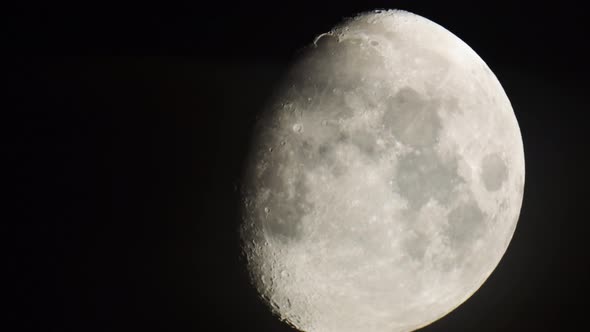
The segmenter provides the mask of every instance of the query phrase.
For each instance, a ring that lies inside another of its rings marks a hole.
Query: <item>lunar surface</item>
[[[505,252],[515,230],[523,197],[524,175],[524,157],[521,135],[512,107],[498,80],[478,55],[455,35],[428,19],[403,11],[378,11],[361,14],[318,36],[302,54],[276,92],[276,96],[257,123],[242,186],[243,220],[241,231],[244,252],[254,286],[276,315],[299,330],[309,332],[347,332],[412,331],[441,318],[469,298],[491,274]]]

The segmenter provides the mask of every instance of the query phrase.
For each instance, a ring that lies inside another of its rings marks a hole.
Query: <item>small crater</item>
[[[294,132],[299,133],[301,133],[303,129],[303,128],[302,124],[298,123],[294,124],[292,128]]]
[[[498,153],[492,153],[494,154],[489,154],[483,158],[482,162],[481,173],[481,178],[484,184],[485,188],[489,191],[496,191],[500,189],[505,181],[507,180],[508,172],[507,166]]]

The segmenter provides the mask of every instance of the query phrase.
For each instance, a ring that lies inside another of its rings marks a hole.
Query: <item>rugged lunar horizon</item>
[[[362,14],[317,37],[292,68],[272,103],[258,122],[243,180],[243,224],[241,229],[243,248],[254,285],[279,317],[298,329],[309,332],[388,331],[412,331],[445,316],[472,295],[490,275],[505,252],[515,230],[523,197],[524,177],[524,156],[520,130],[510,103],[501,85],[486,64],[469,46],[444,28],[420,16],[402,11],[378,11]]]

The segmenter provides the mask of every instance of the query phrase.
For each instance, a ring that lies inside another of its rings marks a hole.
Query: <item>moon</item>
[[[275,92],[274,98],[257,122],[243,177],[241,190],[243,219],[240,229],[243,251],[253,284],[275,314],[298,330],[310,332],[387,331],[412,331],[443,317],[469,298],[488,278],[506,251],[516,227],[523,197],[525,168],[522,138],[511,104],[499,81],[480,57],[466,44],[446,29],[427,19],[405,11],[391,10],[363,13],[318,36],[302,53]]]

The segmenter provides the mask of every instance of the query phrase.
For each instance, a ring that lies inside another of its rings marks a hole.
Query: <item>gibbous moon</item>
[[[500,261],[514,233],[522,203],[525,169],[521,134],[511,105],[500,83],[481,58],[466,44],[446,29],[420,16],[403,11],[378,11],[362,14],[317,37],[303,53],[277,90],[273,101],[257,124],[243,180],[243,223],[241,229],[243,248],[253,283],[263,298],[280,318],[303,332],[351,332],[412,331],[443,317],[470,297],[485,281]]]

